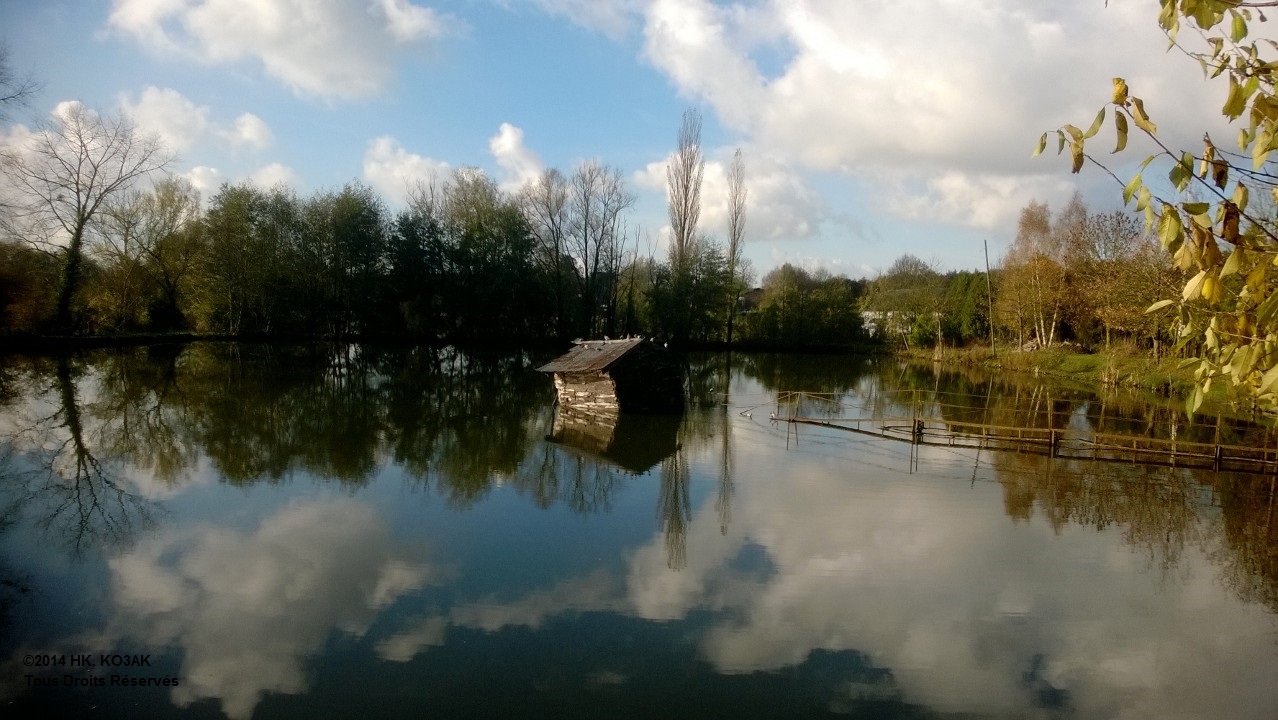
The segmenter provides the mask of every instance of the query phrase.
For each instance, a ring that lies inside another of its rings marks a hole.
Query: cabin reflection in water
[[[561,405],[556,412],[551,435],[547,439],[577,454],[601,461],[636,475],[646,473],[678,450],[677,434],[682,415],[662,415],[622,414],[609,417],[581,412]]]

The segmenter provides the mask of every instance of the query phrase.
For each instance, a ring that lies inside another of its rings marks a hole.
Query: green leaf
[[[1229,92],[1227,99],[1222,109],[1222,114],[1232,120],[1238,118],[1246,108],[1246,96],[1243,91],[1243,87],[1239,85],[1231,75]]]
[[[1169,173],[1169,180],[1181,193],[1185,190],[1193,177],[1193,169],[1194,157],[1187,152],[1182,155],[1181,160],[1172,169]]]
[[[1164,204],[1162,216],[1159,221],[1158,234],[1164,248],[1170,248],[1175,242],[1179,240],[1184,229],[1179,214],[1174,207]]]
[[[1097,114],[1093,122],[1087,131],[1082,135],[1085,140],[1096,135],[1102,125],[1105,117],[1106,111],[1104,107],[1102,107]]]
[[[1258,327],[1266,327],[1274,318],[1276,312],[1278,312],[1278,292],[1271,292],[1258,306],[1256,310],[1255,323]]]
[[[1151,313],[1174,304],[1177,301],[1170,299],[1165,299],[1154,303],[1150,307],[1145,310],[1145,314]]]
[[[1210,208],[1210,204],[1203,202],[1187,202],[1180,205],[1188,215],[1201,215],[1207,213]]]
[[[1240,42],[1247,37],[1248,32],[1246,23],[1241,13],[1235,11],[1231,13],[1233,16],[1230,36],[1232,41],[1236,43]]]
[[[1245,378],[1253,369],[1262,352],[1260,347],[1252,345],[1244,345],[1239,351],[1240,356],[1234,363],[1236,375],[1240,378]]]
[[[1136,174],[1127,184],[1123,190],[1123,194],[1124,206],[1130,203],[1132,197],[1142,187],[1143,179],[1141,174]]]
[[[1044,150],[1046,146],[1048,133],[1044,132],[1039,140],[1036,148],[1031,157],[1036,157],[1041,154]]]
[[[1187,399],[1186,404],[1187,415],[1193,416],[1201,406],[1204,398],[1204,393],[1203,386],[1196,384]]]
[[[1113,152],[1118,153],[1125,149],[1127,143],[1128,133],[1128,125],[1126,117],[1123,113],[1115,112],[1115,123],[1117,142],[1116,146]]]
[[[1183,191],[1192,177],[1192,173],[1187,173],[1181,165],[1177,164],[1168,172],[1168,179],[1171,184],[1176,187],[1178,191]]]

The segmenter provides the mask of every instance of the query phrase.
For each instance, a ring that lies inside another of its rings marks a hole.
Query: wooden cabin
[[[558,400],[561,408],[591,415],[612,417],[622,413],[676,413],[682,411],[684,404],[683,374],[680,364],[668,351],[642,337],[616,340],[578,341],[568,353],[537,369],[553,374]]]

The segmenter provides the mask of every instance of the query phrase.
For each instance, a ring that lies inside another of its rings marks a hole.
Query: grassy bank
[[[1180,358],[1166,358],[1157,360],[1130,348],[1120,347],[1104,352],[1088,353],[1062,348],[1053,348],[1031,351],[1002,350],[993,355],[988,347],[942,348],[940,362],[946,366],[978,366],[994,371],[1054,379],[1073,385],[1096,389],[1126,389],[1172,398],[1185,398],[1194,385],[1193,368],[1179,369]],[[1209,403],[1225,403],[1229,401],[1224,383],[1216,383],[1206,399]],[[936,358],[934,349],[909,350],[901,354],[913,360],[931,362]]]

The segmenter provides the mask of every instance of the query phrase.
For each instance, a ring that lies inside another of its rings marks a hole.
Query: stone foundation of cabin
[[[593,415],[616,416],[619,412],[619,408],[614,381],[609,375],[603,372],[591,372],[587,373],[556,373],[553,378],[560,407],[571,408],[576,411]]]

